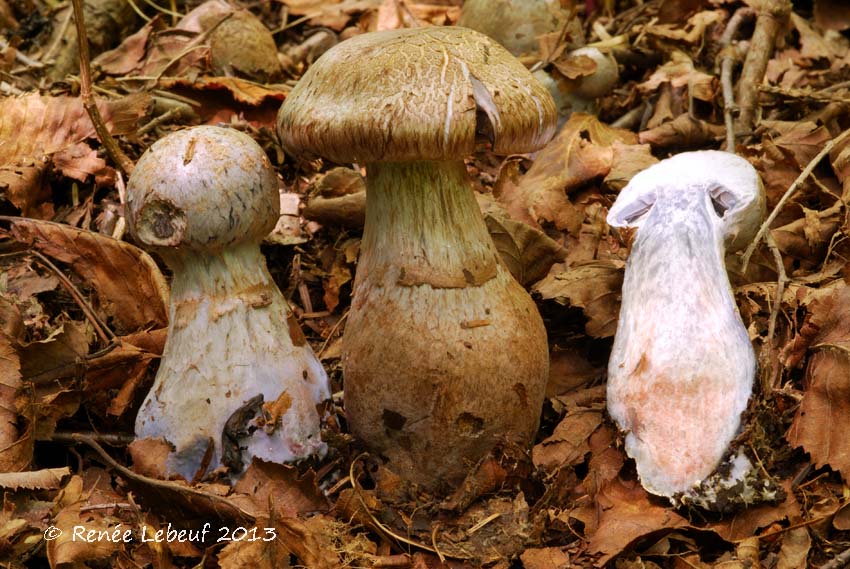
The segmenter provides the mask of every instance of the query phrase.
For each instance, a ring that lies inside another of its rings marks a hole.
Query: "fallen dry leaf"
[[[290,553],[280,540],[272,539],[267,541],[264,539],[254,540],[250,538],[244,541],[233,541],[227,544],[218,555],[219,568],[224,569],[243,569],[247,567],[254,569],[286,569],[290,567],[289,559]]]
[[[736,542],[757,535],[760,530],[769,527],[773,524],[800,519],[801,508],[791,488],[790,480],[785,480],[781,484],[786,496],[782,503],[775,505],[761,505],[749,508],[728,516],[717,522],[705,524],[703,528],[712,530],[723,539],[730,542]]]
[[[64,174],[82,181],[91,173],[100,172],[106,166],[83,141],[94,136],[94,128],[79,98],[63,96],[49,96],[34,93],[16,97],[0,98],[0,140],[5,141],[0,147],[0,187],[5,191],[5,197],[26,216],[39,215],[39,201],[50,196],[43,191],[39,183],[40,176],[51,162],[50,158],[59,152],[59,159],[55,164]],[[99,101],[98,108],[103,116],[106,125],[115,136],[134,132],[140,119],[147,114],[151,99],[148,95],[140,94],[111,101]]]
[[[547,547],[545,548],[530,548],[525,550],[520,557],[524,569],[568,569],[570,566],[570,556],[559,547]]]
[[[313,471],[301,474],[293,466],[270,463],[254,459],[244,474],[234,486],[230,499],[244,509],[258,517],[269,515],[273,518],[292,518],[304,514],[320,512],[325,514],[330,508],[330,504],[319,488]]]
[[[645,28],[645,33],[655,36],[671,40],[675,40],[693,44],[702,41],[708,27],[724,20],[726,16],[725,11],[719,10],[709,10],[696,13],[688,19],[687,23],[683,28],[680,22],[669,24],[660,24],[650,25]]]
[[[91,232],[56,223],[20,218],[2,218],[11,224],[10,233],[19,244],[35,249],[56,261],[67,263],[74,272],[88,283],[98,294],[98,308],[114,322],[115,332],[124,334],[152,327],[159,328],[167,325],[168,286],[158,267],[148,254],[133,245]]]
[[[604,486],[596,498],[601,511],[598,527],[590,538],[589,549],[594,552],[602,554],[598,564],[602,565],[625,550],[637,540],[650,535],[657,535],[664,530],[668,531],[688,527],[689,522],[665,505],[651,499],[637,480],[626,481],[619,478]]]
[[[0,487],[11,490],[27,489],[28,490],[52,490],[59,489],[65,477],[70,476],[71,472],[67,466],[62,468],[44,469],[35,471],[21,472],[4,472],[0,473]]]
[[[533,291],[541,295],[543,299],[553,300],[561,304],[574,306],[582,308],[587,318],[586,329],[588,334],[595,338],[611,337],[615,334],[618,318],[624,266],[623,261],[594,261],[592,262],[567,268],[560,265],[554,266],[550,273],[533,287]]]
[[[809,566],[807,562],[812,543],[812,539],[806,526],[788,530],[783,536],[777,564],[777,569],[805,569]]]
[[[592,433],[596,431],[603,419],[602,411],[587,409],[578,409],[573,412],[569,412],[556,427],[552,435],[533,447],[532,453],[533,463],[539,468],[551,470],[564,466],[571,466],[583,461],[586,454],[590,452],[588,441]]]
[[[544,222],[552,223],[557,229],[575,233],[579,231],[584,216],[567,198],[568,194],[594,179],[601,179],[609,174],[613,166],[614,144],[637,144],[636,135],[632,132],[610,127],[600,122],[596,116],[582,113],[573,113],[558,135],[537,154],[534,164],[515,186],[506,180],[493,191],[498,201],[504,204],[513,219],[522,220],[524,216],[530,216],[533,224]]]
[[[503,261],[515,279],[524,286],[528,287],[545,276],[553,264],[564,260],[567,253],[563,247],[540,230],[521,222],[513,220],[505,216],[486,214],[485,219],[487,229]]]
[[[23,323],[20,313],[14,304],[0,296],[0,472],[16,473],[29,467],[32,457],[32,441],[21,441],[21,433],[19,427],[19,411],[18,400],[22,386],[20,359],[17,351],[18,339],[23,329]]]
[[[850,28],[850,13],[846,9],[846,4],[841,0],[814,0],[814,16],[817,24],[821,29],[840,31]]]
[[[301,564],[312,569],[336,569],[341,566],[339,556],[335,552],[334,539],[344,532],[340,523],[326,516],[319,514],[306,519],[288,518],[277,520],[275,524],[281,544],[298,557]]]
[[[61,507],[51,525],[61,531],[57,538],[46,542],[47,554],[51,567],[74,566],[83,566],[87,561],[108,562],[121,545],[111,540],[93,540],[75,539],[74,526],[81,526],[90,531],[114,531],[118,523],[104,514],[104,510],[89,510],[83,514],[82,507],[87,501],[84,491],[83,478],[74,475],[63,490],[57,506]]]
[[[850,414],[850,316],[847,309],[850,305],[850,288],[845,286],[835,291],[831,296],[813,303],[810,308],[811,313],[808,323],[817,332],[811,337],[809,348],[811,354],[806,371],[806,391],[786,438],[792,445],[801,447],[810,454],[813,461],[818,467],[827,466],[840,472],[846,480],[850,475],[850,439],[846,436]]]

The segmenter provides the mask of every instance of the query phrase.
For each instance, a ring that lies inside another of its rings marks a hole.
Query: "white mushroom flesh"
[[[654,494],[671,497],[690,490],[716,471],[740,427],[741,417],[752,391],[756,362],[753,348],[736,306],[724,263],[726,242],[740,243],[745,235],[751,237],[754,221],[763,215],[764,201],[758,176],[746,160],[727,153],[710,151],[679,154],[638,174],[623,191],[607,217],[610,225],[638,227],[626,269],[619,322],[608,370],[608,409],[613,419],[626,433],[626,452],[634,458],[643,486]]]

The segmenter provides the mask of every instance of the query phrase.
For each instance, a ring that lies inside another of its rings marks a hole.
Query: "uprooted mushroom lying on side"
[[[625,434],[626,452],[635,460],[641,483],[650,492],[678,502],[719,509],[778,498],[777,491],[770,481],[762,480],[742,450],[729,448],[741,428],[741,419],[753,389],[756,361],[750,338],[741,320],[726,271],[725,251],[741,249],[754,237],[764,214],[764,191],[755,169],[743,158],[721,151],[686,152],[665,160],[637,174],[621,192],[607,217],[611,226],[636,228],[635,239],[627,262],[618,327],[608,369],[608,411]]]

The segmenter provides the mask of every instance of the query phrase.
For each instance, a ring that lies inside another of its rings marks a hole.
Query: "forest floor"
[[[471,567],[766,568],[845,567],[850,558],[850,288],[850,34],[850,10],[844,0],[636,0],[561,2],[570,14],[565,29],[540,38],[539,49],[522,62],[575,78],[593,72],[568,51],[590,42],[614,54],[620,68],[618,85],[585,113],[572,113],[546,148],[532,155],[497,157],[484,147],[466,161],[487,225],[508,269],[532,293],[547,327],[551,358],[543,420],[531,451],[506,445],[472,467],[464,486],[450,497],[431,495],[399,479],[349,434],[345,418],[340,352],[362,233],[363,200],[333,201],[363,193],[362,172],[328,162],[298,160],[285,154],[274,128],[277,109],[312,61],[336,42],[364,31],[457,23],[461,0],[283,0],[242,4],[275,39],[271,59],[243,36],[215,35],[197,2],[86,0],[86,31],[91,44],[93,96],[130,167],[155,140],[188,125],[223,124],[250,134],[265,149],[281,177],[281,219],[262,247],[271,271],[330,376],[334,397],[322,435],[330,449],[325,457],[288,466],[255,462],[233,487],[220,476],[192,482],[160,479],[162,458],[132,436],[136,411],[154,379],[166,337],[169,269],[134,245],[123,216],[126,165],[101,145],[80,95],[89,87],[80,65],[71,5],[37,0],[0,0],[0,468],[5,503],[0,516],[0,566],[12,569],[43,567],[310,567]],[[727,260],[736,300],[760,364],[740,444],[783,491],[780,500],[720,514],[674,506],[644,491],[605,406],[606,367],[616,328],[629,235],[608,228],[605,214],[632,175],[664,157],[690,150],[731,148],[762,175],[770,216],[746,266],[739,251]]]

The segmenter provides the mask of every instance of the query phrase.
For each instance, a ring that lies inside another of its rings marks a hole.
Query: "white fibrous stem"
[[[362,255],[358,265],[358,274],[374,282],[395,282],[406,285],[427,284],[440,288],[463,288],[469,285],[480,285],[494,277],[499,258],[466,177],[464,162],[443,162],[382,163],[369,165],[367,178],[368,194],[367,218],[362,243]]]
[[[156,380],[137,417],[136,432],[140,438],[163,438],[175,447],[165,467],[191,481],[207,463],[214,468],[222,462],[238,474],[254,456],[278,464],[325,451],[320,437],[317,404],[329,397],[326,374],[301,333],[286,302],[269,275],[262,255],[256,243],[246,243],[215,252],[161,250],[174,273],[167,344]]]
[[[343,342],[346,411],[353,433],[373,450],[389,458],[391,468],[408,479],[432,487],[457,485],[472,466],[501,440],[528,444],[537,430],[548,370],[548,355],[545,328],[531,298],[502,265],[480,213],[462,162],[370,163],[367,178],[367,215],[352,305]]]
[[[669,497],[692,490],[716,470],[740,429],[741,419],[752,390],[756,364],[753,349],[737,309],[724,264],[724,238],[719,217],[705,192],[686,191],[661,193],[641,223],[627,263],[618,328],[609,365],[608,410],[626,434],[626,451],[635,461],[644,488],[655,494]]]

